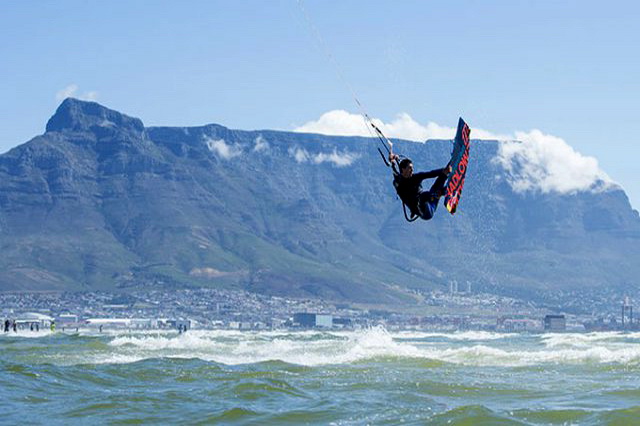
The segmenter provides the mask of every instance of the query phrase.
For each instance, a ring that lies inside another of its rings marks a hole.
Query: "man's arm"
[[[399,175],[399,165],[398,163],[399,157],[398,155],[393,153],[391,149],[389,151],[389,156],[388,158],[390,166],[394,175],[395,176]]]

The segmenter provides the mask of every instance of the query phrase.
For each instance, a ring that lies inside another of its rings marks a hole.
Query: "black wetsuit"
[[[414,173],[410,178],[405,178],[401,175],[395,175],[393,183],[399,196],[403,202],[409,209],[413,216],[418,216],[425,220],[431,219],[437,207],[439,199],[443,192],[447,177],[447,170],[444,168],[426,172]],[[422,181],[431,178],[437,178],[429,191],[422,191]]]

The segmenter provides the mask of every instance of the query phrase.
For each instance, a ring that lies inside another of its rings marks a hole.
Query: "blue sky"
[[[304,1],[303,6],[321,35],[322,42],[314,35],[297,0],[259,1],[205,1],[173,2],[132,0],[127,2],[32,1],[0,3],[0,90],[0,153],[43,133],[45,124],[65,93],[99,102],[111,108],[142,119],[146,125],[201,125],[213,122],[240,129],[295,129],[333,110],[358,111],[347,85],[351,85],[370,115],[390,123],[403,113],[424,125],[430,122],[453,127],[461,114],[474,127],[505,136],[539,129],[542,133],[560,138],[584,156],[596,157],[601,169],[625,188],[635,209],[640,207],[640,185],[636,160],[640,150],[635,136],[640,94],[640,7],[636,2],[546,1]],[[338,67],[326,56],[322,43],[330,50]]]

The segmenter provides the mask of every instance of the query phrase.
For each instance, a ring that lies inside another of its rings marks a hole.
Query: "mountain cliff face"
[[[47,124],[46,133],[0,156],[0,291],[123,289],[134,286],[226,286],[273,294],[395,304],[412,301],[413,289],[447,288],[449,281],[470,282],[474,288],[513,294],[589,288],[637,288],[635,277],[640,276],[640,220],[621,188],[612,185],[564,194],[538,191],[515,192],[502,165],[496,160],[501,145],[494,141],[473,141],[466,186],[457,216],[451,217],[441,205],[433,221],[406,223],[392,187],[388,170],[383,166],[372,140],[356,137],[339,137],[271,131],[236,131],[217,125],[187,128],[145,127],[141,121],[92,103],[67,98]],[[448,160],[450,141],[430,141],[426,144],[397,141],[397,150],[412,158],[417,169],[442,167]]]

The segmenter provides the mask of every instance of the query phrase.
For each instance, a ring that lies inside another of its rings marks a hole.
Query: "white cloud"
[[[358,157],[356,154],[346,153],[338,153],[335,148],[332,153],[322,153],[316,154],[313,158],[313,163],[319,164],[324,162],[328,162],[332,163],[338,167],[343,167],[351,165]]]
[[[207,146],[209,150],[223,159],[228,160],[238,156],[242,154],[242,150],[239,146],[235,145],[230,145],[226,143],[223,139],[219,139],[215,140],[206,138],[205,141]]]
[[[415,121],[408,113],[399,113],[394,120],[388,123],[384,123],[379,120],[373,120],[376,125],[380,128],[387,137],[418,141],[424,141],[430,139],[453,139],[456,128],[444,127],[432,122],[422,125]]]
[[[406,113],[399,113],[393,121],[386,123],[378,119],[372,119],[373,123],[380,128],[387,137],[423,142],[429,139],[452,139],[455,135],[456,128],[442,126],[433,122],[428,122],[425,126],[419,123]],[[370,137],[375,135],[369,131],[369,126],[360,114],[355,114],[342,110],[333,110],[323,114],[317,121],[310,121],[294,129],[297,132],[316,133],[329,135],[358,136]],[[473,137],[477,139],[505,139],[503,135],[496,135],[484,130],[473,128]]]
[[[330,135],[359,136],[370,136],[368,131],[366,122],[362,116],[358,114],[352,114],[343,110],[335,110],[322,114],[318,121],[310,121],[301,126],[294,129],[295,132],[316,133]]]
[[[495,161],[504,167],[507,180],[516,192],[531,191],[569,193],[580,191],[601,191],[618,185],[605,172],[600,169],[595,158],[583,155],[576,151],[561,138],[544,134],[539,129],[526,132],[517,131],[514,135],[497,134],[472,126],[471,139],[485,139],[501,141]],[[407,113],[400,113],[390,122],[386,123],[378,119],[372,120],[388,137],[422,142],[429,139],[453,139],[456,128],[443,126],[433,122],[421,124],[416,121]],[[367,124],[362,116],[342,110],[333,110],[321,115],[318,120],[308,122],[293,131],[334,135],[371,137]],[[293,154],[298,162],[313,161],[317,163],[325,161],[336,161],[340,158],[349,158],[342,155],[322,154],[312,157],[306,151],[298,149]]]
[[[72,84],[57,92],[56,97],[56,101],[61,101],[69,97],[74,97],[74,96],[78,89],[78,85]]]
[[[92,101],[96,101],[98,97],[98,92],[94,91],[88,91],[90,92],[85,92],[81,97],[80,99]]]
[[[254,141],[254,146],[253,151],[257,152],[261,152],[265,151],[269,149],[269,145],[267,141],[264,139],[262,135],[259,135]]]
[[[329,153],[320,153],[313,155],[303,148],[295,147],[291,147],[288,151],[291,156],[299,163],[310,162],[315,164],[319,164],[327,162],[332,163],[338,167],[344,167],[352,164],[358,157],[358,155],[346,152],[342,153],[338,153],[336,149]]]
[[[288,149],[288,151],[291,156],[293,156],[296,161],[296,162],[301,163],[308,161],[310,157],[309,153],[305,150],[301,148],[297,147],[293,147]]]
[[[75,84],[71,84],[63,89],[56,93],[56,100],[61,101],[69,97],[74,97],[82,100],[93,101],[97,100],[98,92],[94,91],[85,92],[81,94],[78,94],[79,87]]]
[[[515,141],[503,141],[499,146],[498,155],[495,160],[504,167],[509,182],[515,192],[538,191],[543,193],[556,192],[563,194],[581,191],[601,191],[616,185],[607,174],[599,168],[597,160],[593,157],[585,156],[576,151],[561,138],[543,133],[539,130],[532,130],[528,132],[515,132]]]

